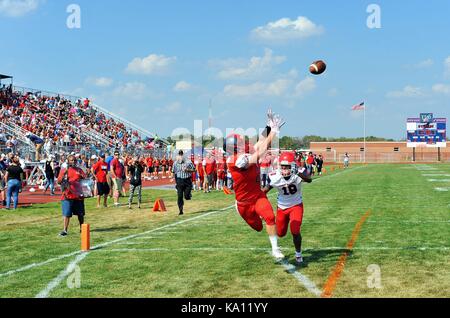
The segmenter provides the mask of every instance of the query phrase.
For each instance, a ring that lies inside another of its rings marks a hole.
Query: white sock
[[[270,241],[272,246],[272,250],[274,250],[278,249],[277,238],[276,234],[275,236],[269,236]]]
[[[302,252],[297,252],[296,250],[295,255],[297,257],[301,257],[302,256]]]

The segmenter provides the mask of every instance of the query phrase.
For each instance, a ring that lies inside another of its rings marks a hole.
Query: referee
[[[180,211],[179,215],[183,215],[183,208],[184,204],[183,195],[185,200],[191,200],[192,180],[192,173],[196,171],[195,167],[191,161],[184,158],[184,153],[180,150],[178,154],[177,159],[172,168],[172,173],[174,174],[176,181],[176,185],[178,197],[178,206]]]

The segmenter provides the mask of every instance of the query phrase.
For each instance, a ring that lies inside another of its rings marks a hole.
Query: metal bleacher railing
[[[98,112],[102,113],[106,116],[116,121],[124,124],[126,128],[136,131],[142,136],[140,137],[156,138],[157,136],[156,134],[152,133],[145,129],[131,122],[126,119],[115,114],[96,104],[91,102],[90,107]],[[14,90],[20,92],[24,94],[29,92],[36,95],[36,94],[51,97],[56,97],[58,96],[70,101],[70,102],[75,103],[80,100],[82,101],[84,98],[77,96],[40,90],[36,89],[14,86]],[[168,141],[162,138],[158,138],[165,144],[169,144]]]

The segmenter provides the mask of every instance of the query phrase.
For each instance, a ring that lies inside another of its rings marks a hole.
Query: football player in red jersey
[[[258,163],[260,158],[266,153],[274,137],[278,136],[280,129],[285,123],[282,118],[274,114],[269,109],[268,116],[268,124],[263,135],[255,146],[248,144],[242,136],[234,134],[227,137],[226,142],[226,150],[229,155],[227,165],[234,181],[233,188],[235,192],[237,210],[243,219],[247,222],[250,227],[259,232],[263,230],[262,218],[266,223],[266,228],[272,247],[272,255],[276,258],[285,258],[278,247],[274,212],[272,206],[265,193],[261,190],[260,171]]]

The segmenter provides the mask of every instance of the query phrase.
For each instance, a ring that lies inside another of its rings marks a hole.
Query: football
[[[327,67],[325,62],[321,60],[319,60],[312,63],[309,68],[311,74],[318,75],[324,73]]]

